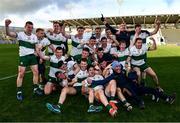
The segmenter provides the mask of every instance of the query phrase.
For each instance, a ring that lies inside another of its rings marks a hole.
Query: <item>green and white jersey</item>
[[[82,83],[80,83],[88,77],[88,73],[86,69],[85,71],[80,70],[75,76],[76,80],[77,78],[77,83],[76,83],[72,86],[82,86]]]
[[[68,61],[67,64],[67,74],[69,75],[73,75],[74,73],[74,65],[77,64],[75,61]]]
[[[95,53],[96,49],[96,45],[92,46],[94,47],[87,46],[89,45],[84,45],[84,48],[88,48],[91,54]]]
[[[116,46],[115,48],[114,46],[111,50],[110,54],[117,54],[118,56],[118,60],[123,66],[124,69],[125,67],[125,63],[127,59],[130,54],[130,52],[128,48],[127,48],[123,51],[117,50]]]
[[[56,50],[57,47],[61,47],[65,49],[65,45],[64,44],[66,41],[67,40],[61,33],[57,34],[53,33],[52,36],[49,32],[47,33],[46,34],[46,35],[51,44],[53,45]],[[53,53],[53,51],[49,48],[48,47],[48,52],[51,53]]]
[[[38,40],[38,45],[42,47],[41,51],[42,51],[45,56],[45,53],[46,47],[50,45],[50,41],[46,38],[41,39],[43,40]]]
[[[49,76],[55,78],[56,78],[55,75],[56,72],[60,71],[60,69],[58,69],[58,62],[61,61],[65,61],[65,57],[63,56],[59,59],[55,56],[57,55],[53,55],[51,56],[50,57],[50,65]]]
[[[35,52],[35,46],[37,43],[37,39],[36,35],[32,34],[29,36],[24,33],[26,32],[20,32],[18,33],[17,34],[17,39],[19,42],[19,56],[24,56],[32,54],[36,53]]]
[[[99,74],[96,75],[92,77],[89,77],[87,78],[95,81],[102,80],[104,79],[102,75],[97,75]],[[98,85],[92,88],[95,90],[102,89],[103,89],[103,85]]]
[[[134,46],[130,49],[131,63],[133,65],[139,66],[144,64],[145,63],[146,53],[148,50],[148,46],[145,44],[143,44],[141,49],[138,49]]]
[[[80,44],[82,40],[83,39],[81,39],[78,37],[74,35],[71,35],[72,44],[72,48],[70,54],[71,56],[75,56],[81,54],[82,53],[82,49],[80,45]],[[81,48],[78,48],[79,47]]]

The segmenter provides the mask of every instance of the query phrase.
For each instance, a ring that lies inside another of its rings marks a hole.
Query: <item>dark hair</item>
[[[141,27],[141,24],[137,24],[136,23],[135,28],[140,27]]]
[[[62,66],[64,63],[61,59],[58,63],[58,68],[62,67]]]
[[[63,22],[59,22],[55,21],[54,20],[53,25],[56,24],[60,25],[58,26],[63,26],[64,23]]]
[[[92,39],[96,40],[96,37],[92,36],[91,35],[90,40]]]
[[[82,62],[86,62],[87,64],[87,59],[86,58],[82,58],[81,61]]]
[[[106,28],[105,31],[106,31],[110,30],[111,31],[109,28]]]
[[[57,47],[56,50],[62,50],[63,52],[63,48],[61,47]]]
[[[44,29],[42,28],[37,28],[36,31],[36,33],[40,31],[44,31]]]
[[[101,40],[102,41],[103,40],[107,40],[107,38],[106,37],[102,37]]]
[[[126,44],[126,41],[125,40],[121,40],[119,43],[119,44],[124,43]]]
[[[88,65],[87,70],[89,71],[90,68],[93,68],[94,70],[94,66],[90,65]]]
[[[81,26],[80,26],[76,28],[78,29],[77,30],[81,29],[85,30],[85,28]]]
[[[33,25],[34,24],[30,21],[27,21],[25,24],[26,27],[29,23],[29,25]]]
[[[100,27],[96,27],[95,30],[100,29],[101,31],[101,28]]]
[[[103,51],[103,48],[102,47],[98,47],[97,51]]]
[[[87,47],[83,48],[83,51],[87,51],[89,53],[90,52],[89,48],[85,48]]]
[[[139,40],[142,40],[142,38],[136,38],[134,44]]]

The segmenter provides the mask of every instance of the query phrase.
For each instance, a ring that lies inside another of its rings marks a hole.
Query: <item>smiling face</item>
[[[81,61],[80,66],[81,70],[85,71],[86,69],[87,71],[87,65],[88,65],[86,61]]]
[[[27,23],[25,26],[25,31],[27,34],[31,34],[33,30],[33,24]]]
[[[124,51],[126,48],[126,43],[124,42],[120,42],[120,43],[119,47],[121,51]]]
[[[61,58],[61,57],[63,54],[63,50],[61,49],[62,50],[56,49],[55,54],[57,58]]]
[[[39,39],[43,39],[45,34],[43,30],[41,30],[37,32],[36,35],[38,38]]]
[[[135,47],[138,49],[141,49],[142,47],[142,39],[138,39],[135,43]]]
[[[54,23],[53,26],[54,32],[58,33],[60,31],[60,27],[59,23]]]
[[[88,71],[90,77],[93,77],[95,75],[95,71],[93,67],[90,67]]]
[[[113,69],[116,73],[121,73],[121,67],[122,66],[118,65]]]

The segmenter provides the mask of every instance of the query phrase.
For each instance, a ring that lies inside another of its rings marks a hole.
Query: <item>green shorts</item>
[[[19,65],[22,66],[26,67],[29,66],[33,65],[37,65],[38,63],[36,56],[33,54],[29,54],[31,55],[21,56],[20,55],[19,61]]]
[[[135,65],[132,64],[132,67],[136,67],[140,68],[140,71],[143,72],[149,67],[145,62],[144,64],[139,66]]]

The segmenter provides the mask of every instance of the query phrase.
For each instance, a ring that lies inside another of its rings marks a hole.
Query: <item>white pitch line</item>
[[[15,74],[15,75],[8,76],[1,78],[0,77],[0,81],[12,78],[17,76],[19,74]],[[32,71],[26,71],[28,72],[24,72],[26,73],[30,73]]]

